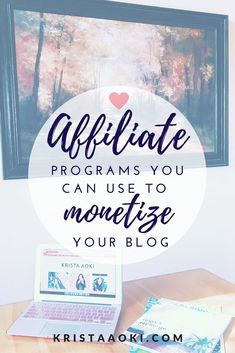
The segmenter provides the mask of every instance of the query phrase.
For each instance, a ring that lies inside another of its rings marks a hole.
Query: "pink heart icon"
[[[114,92],[110,94],[109,98],[111,102],[117,109],[121,109],[128,101],[129,99],[129,95],[127,93],[123,92],[119,94],[115,92]]]

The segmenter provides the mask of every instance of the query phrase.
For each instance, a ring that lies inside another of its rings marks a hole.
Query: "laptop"
[[[103,254],[102,257],[107,263],[98,262],[97,257],[91,258],[85,258],[62,247],[44,245],[39,247],[37,251],[35,285],[34,300],[6,332],[10,335],[36,337],[55,338],[56,335],[62,339],[64,336],[71,337],[83,335],[84,341],[93,341],[99,341],[99,336],[102,334],[106,342],[111,334],[114,334],[120,313],[122,301],[122,286],[121,265],[114,264],[110,264],[110,256],[115,256],[112,254]]]

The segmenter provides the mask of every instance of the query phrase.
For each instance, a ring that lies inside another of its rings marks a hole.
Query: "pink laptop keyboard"
[[[54,320],[77,321],[91,323],[97,323],[108,324],[112,322],[117,307],[109,306],[82,304],[51,302],[34,302],[29,308],[23,317],[28,318],[47,319]]]

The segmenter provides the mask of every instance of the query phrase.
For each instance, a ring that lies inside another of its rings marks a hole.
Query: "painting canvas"
[[[99,0],[99,4],[94,0],[73,2],[68,0],[65,6],[63,1],[58,1],[56,7],[53,1],[41,2],[2,0],[0,15],[0,39],[2,50],[0,63],[2,75],[0,82],[2,89],[1,96],[4,178],[26,177],[30,153],[37,134],[45,122],[56,109],[68,100],[85,91],[105,86],[131,86],[143,89],[160,96],[171,103],[186,116],[198,134],[205,153],[207,166],[222,166],[228,164],[228,142],[227,121],[228,113],[227,90],[227,70],[228,58],[227,54],[228,20],[227,16],[127,4]]]
[[[29,158],[31,148],[38,130],[53,111],[69,99],[85,91],[102,86],[113,85],[129,85],[138,87],[149,91],[160,96],[176,106],[189,120],[198,133],[205,151],[212,152],[215,147],[214,117],[215,113],[215,31],[198,29],[136,23],[50,14],[39,13],[24,11],[15,11],[15,28],[18,83],[21,129],[22,152],[25,159]]]

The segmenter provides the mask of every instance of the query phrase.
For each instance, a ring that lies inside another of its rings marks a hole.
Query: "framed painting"
[[[175,105],[189,120],[198,134],[205,152],[207,166],[228,166],[228,16],[194,12],[98,0],[15,0],[0,0],[0,31],[1,107],[3,163],[4,179],[22,178],[27,177],[29,157],[36,135],[46,120],[54,110],[71,98],[90,89],[111,85],[128,85],[142,88],[160,96]]]

